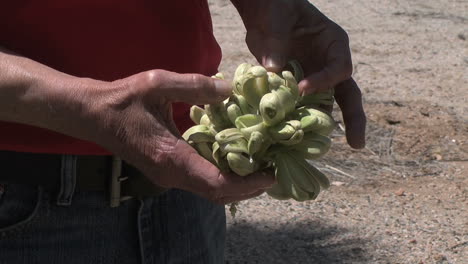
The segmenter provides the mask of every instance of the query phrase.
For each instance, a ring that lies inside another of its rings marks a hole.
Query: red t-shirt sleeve
[[[221,50],[214,37],[208,5],[206,0],[147,1],[143,0],[66,0],[21,0],[5,2],[0,10],[0,45],[63,72],[80,77],[86,77],[108,81],[119,79],[148,69],[162,69],[182,73],[198,73],[211,76],[216,73],[221,57]],[[108,152],[97,145],[39,128],[12,123],[0,122],[0,150],[9,150],[29,152],[82,154],[108,154]],[[175,102],[173,113],[178,128],[183,131],[192,125],[189,116],[189,105]]]

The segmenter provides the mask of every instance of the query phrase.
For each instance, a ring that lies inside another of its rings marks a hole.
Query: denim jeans
[[[122,202],[120,206],[115,208],[109,207],[108,193],[75,190],[72,170],[61,170],[68,175],[61,184],[60,191],[45,191],[42,187],[16,184],[0,183],[0,264],[45,263],[50,264],[61,263],[78,264],[139,263],[149,264],[158,263],[223,263],[226,226],[224,206],[217,205],[188,192],[174,189],[166,192],[157,197],[134,199]]]

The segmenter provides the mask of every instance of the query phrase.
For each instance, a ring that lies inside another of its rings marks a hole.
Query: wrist
[[[18,121],[41,127],[77,138],[95,142],[97,115],[96,110],[103,98],[106,91],[110,83],[91,79],[71,76],[65,74],[59,73],[38,78],[32,81],[31,85],[27,90],[22,99],[25,105],[24,116],[29,119],[23,120],[19,119]]]
[[[0,47],[0,121],[24,124],[43,128],[81,139],[94,142],[105,147],[110,145],[108,141],[110,131],[118,122],[116,113],[127,107],[135,97],[131,89],[127,89],[130,85],[126,79],[120,81],[108,82],[72,76],[58,71],[47,66],[22,56],[14,54]]]
[[[78,134],[74,136],[99,144],[106,148],[110,136],[121,121],[115,118],[119,116],[118,112],[126,108],[129,101],[128,85],[122,81],[109,82],[86,78],[77,78],[74,83],[69,87],[69,92],[65,92],[63,96],[64,100],[61,100],[62,103],[69,103],[65,106],[68,113],[65,117],[76,119],[76,125],[74,129]]]
[[[264,14],[263,13],[262,11],[266,10],[267,6],[268,6],[269,2],[268,0],[257,0],[253,1],[249,0],[231,0],[232,3],[237,10],[243,22],[245,27],[247,28],[251,27],[254,22],[255,24],[255,17],[260,17]]]

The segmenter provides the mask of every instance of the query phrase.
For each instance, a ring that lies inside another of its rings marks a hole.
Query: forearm
[[[90,101],[92,96],[99,96],[99,87],[107,83],[94,80],[74,77],[60,72],[27,58],[13,54],[0,47],[0,120],[37,126],[84,139],[90,139],[92,135],[91,129],[85,125],[85,119],[91,116],[92,105]]]

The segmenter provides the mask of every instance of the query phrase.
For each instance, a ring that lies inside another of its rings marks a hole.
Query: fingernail
[[[277,72],[281,71],[284,66],[285,62],[285,61],[284,57],[278,54],[271,54],[271,55],[264,57],[262,62],[265,68],[266,68],[271,71],[276,72]]]
[[[232,92],[232,88],[229,82],[223,80],[215,79],[214,78],[214,83],[216,90],[217,94],[221,97],[225,97],[229,96]]]

